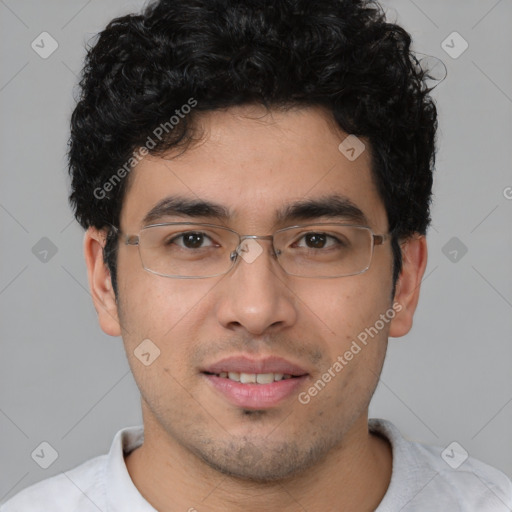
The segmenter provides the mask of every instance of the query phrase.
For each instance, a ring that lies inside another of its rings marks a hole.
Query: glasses
[[[273,235],[262,236],[252,235],[241,235],[229,228],[212,224],[185,222],[173,222],[149,225],[143,228],[138,235],[121,234],[126,245],[137,245],[143,268],[147,271],[164,277],[179,278],[205,278],[218,276],[228,273],[240,258],[251,264],[263,251],[262,246],[255,239],[272,240],[273,255],[286,274],[300,277],[319,278],[331,278],[349,276],[363,273],[369,269],[375,246],[383,244],[391,235],[387,234],[375,235],[369,227],[335,223],[321,223],[292,226],[277,230]]]

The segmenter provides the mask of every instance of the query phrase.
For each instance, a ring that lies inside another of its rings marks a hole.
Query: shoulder
[[[116,503],[122,503],[120,510],[128,510],[130,505],[134,503],[144,503],[143,499],[138,492],[131,481],[124,462],[124,455],[143,443],[144,431],[142,426],[125,427],[118,431],[114,437],[109,453],[92,458],[70,470],[66,471],[28,487],[20,492],[0,507],[0,512],[84,512],[106,510],[113,499]]]
[[[396,506],[399,502],[404,512],[422,510],[434,504],[444,510],[471,512],[483,511],[490,512],[509,512],[512,508],[512,481],[501,471],[481,461],[470,456],[460,444],[453,442],[446,447],[432,446],[408,440],[402,436],[397,428],[388,420],[372,419],[368,422],[371,430],[384,436],[390,441],[393,451],[393,466],[391,483],[378,511],[396,510]]]
[[[460,444],[452,443],[445,448],[437,446],[428,446],[420,443],[410,442],[411,448],[416,460],[429,466],[434,474],[432,478],[432,492],[442,493],[446,496],[451,496],[454,502],[461,506],[461,510],[512,511],[512,482],[503,472],[469,455]]]
[[[102,455],[89,460],[70,470],[41,481],[30,486],[20,492],[0,507],[0,512],[46,512],[50,510],[54,512],[68,512],[72,510],[87,512],[91,510],[98,511],[98,506],[101,510],[104,501],[103,476],[107,455]]]

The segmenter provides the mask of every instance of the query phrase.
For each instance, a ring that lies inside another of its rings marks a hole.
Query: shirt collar
[[[131,426],[118,431],[113,440],[111,448],[109,452],[105,469],[106,473],[104,477],[107,506],[108,512],[125,512],[129,510],[140,512],[157,512],[144,498],[135,486],[130,476],[125,463],[124,456],[128,454],[135,449],[142,445],[144,438],[144,431],[143,426]]]

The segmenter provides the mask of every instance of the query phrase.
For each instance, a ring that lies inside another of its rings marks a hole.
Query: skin
[[[300,510],[373,511],[382,499],[391,479],[392,455],[388,441],[368,432],[368,407],[382,369],[389,337],[403,336],[410,330],[428,257],[425,237],[415,235],[403,243],[403,268],[392,299],[392,255],[390,243],[376,247],[370,269],[363,274],[335,279],[307,279],[286,275],[269,253],[270,243],[262,241],[265,251],[251,264],[241,260],[227,275],[198,280],[165,278],[143,271],[137,248],[120,244],[118,258],[119,302],[115,299],[109,274],[102,257],[103,233],[91,227],[85,234],[84,246],[90,287],[102,329],[109,335],[122,337],[133,375],[140,390],[146,442],[125,458],[129,474],[142,495],[160,512],[195,509],[200,511],[286,512]],[[228,226],[242,234],[266,235],[278,228],[273,211],[292,201],[336,192],[347,196],[364,212],[374,233],[387,233],[387,214],[370,175],[370,150],[351,162],[337,150],[345,135],[320,107],[268,112],[259,106],[245,106],[204,114],[199,121],[201,139],[185,151],[160,158],[147,156],[132,172],[121,215],[121,231],[137,235],[143,217],[160,199],[175,193],[222,203],[236,212]],[[305,406],[294,395],[276,406],[251,414],[229,403],[209,385],[198,369],[231,354],[278,355],[304,367],[310,375],[300,392],[308,389],[350,346],[352,341],[395,303],[401,304],[401,311]],[[160,348],[160,356],[149,366],[144,366],[132,352],[147,337]]]

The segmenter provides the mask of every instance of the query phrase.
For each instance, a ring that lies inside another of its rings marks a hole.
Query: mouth
[[[203,372],[207,375],[212,375],[221,378],[227,379],[244,384],[269,384],[271,383],[289,379],[299,378],[301,376],[281,373],[261,373],[229,372],[223,371],[219,373]]]
[[[283,358],[275,356],[269,356],[258,359],[245,355],[226,357],[216,362],[201,369],[202,373],[206,373],[244,383],[267,383],[275,381],[307,375],[307,371],[297,364]]]
[[[300,387],[305,384],[309,374],[306,370],[287,360],[276,357],[268,357],[264,359],[256,359],[246,356],[238,356],[226,358],[201,370],[208,383],[216,394],[233,405],[247,409],[256,409],[261,410],[279,406],[281,402],[297,393]]]

